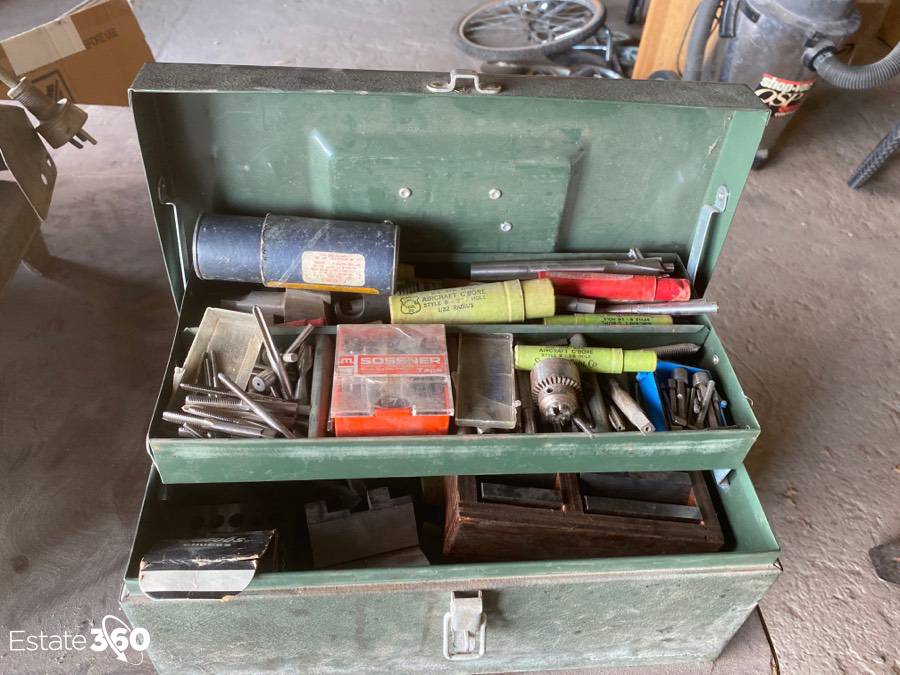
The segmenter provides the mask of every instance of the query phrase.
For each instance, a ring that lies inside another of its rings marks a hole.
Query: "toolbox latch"
[[[470,660],[480,658],[485,652],[486,625],[487,621],[483,608],[482,590],[474,594],[470,592],[451,592],[450,605],[450,611],[444,615],[443,628],[443,656],[449,660]]]
[[[434,93],[448,93],[456,91],[462,91],[470,86],[478,93],[489,95],[499,93],[502,89],[501,85],[494,83],[482,83],[480,78],[481,74],[473,70],[465,69],[452,69],[449,74],[449,82],[433,81],[426,85],[427,90]]]

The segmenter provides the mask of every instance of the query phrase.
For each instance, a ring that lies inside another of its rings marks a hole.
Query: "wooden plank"
[[[657,71],[664,70],[681,72],[687,49],[687,31],[700,0],[653,0],[650,4],[645,22],[637,58],[631,79],[648,79],[651,74]]]

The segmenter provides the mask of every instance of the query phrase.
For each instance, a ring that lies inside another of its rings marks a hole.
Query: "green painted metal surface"
[[[425,251],[535,254],[570,251],[625,251],[632,247],[676,253],[686,260],[702,204],[711,202],[718,186],[726,184],[731,194],[726,211],[717,219],[698,272],[697,291],[704,293],[769,113],[744,86],[492,76],[503,88],[501,95],[433,94],[424,88],[441,74],[165,64],[147,64],[132,87],[131,100],[170,282],[178,303],[191,276],[187,247],[197,215],[203,211],[255,214],[270,212],[354,219],[389,219],[401,226],[401,257]],[[501,199],[489,199],[491,188],[501,189]],[[402,186],[413,191],[407,200],[398,195]],[[513,223],[510,232],[500,231],[501,222]]]
[[[237,439],[233,440],[164,438],[168,425],[159,421],[169,396],[172,367],[184,358],[194,331],[184,330],[174,349],[148,441],[155,464],[165,483],[233,482],[393,476],[601,471],[650,471],[731,468],[740,465],[759,433],[759,426],[722,345],[708,320],[700,324],[662,327],[584,327],[581,331],[595,345],[634,348],[664,344],[677,340],[704,345],[701,362],[713,372],[737,429],[651,433],[628,432],[597,434],[591,437],[581,433],[557,434],[501,434],[458,436],[383,438]],[[450,327],[449,332],[514,332],[519,340],[536,342],[565,336],[556,326],[531,325],[507,326]],[[330,387],[325,385],[320,409],[327,410]],[[291,340],[289,331],[279,329],[277,339],[285,343]],[[333,327],[318,330],[321,335],[333,335]]]
[[[190,600],[153,601],[142,595],[135,574],[138,562],[153,533],[143,530],[156,506],[152,497],[146,503],[121,603],[132,624],[146,627],[152,636],[150,655],[160,672],[475,673],[553,668],[625,665],[714,659],[779,574],[778,548],[745,470],[740,467],[728,488],[718,490],[734,539],[730,551],[697,555],[607,558],[584,560],[330,571],[297,571],[258,575],[244,592],[226,601]],[[451,591],[483,590],[488,623],[486,656],[478,660],[455,664],[441,657],[442,622]]]
[[[745,455],[757,434],[747,429],[704,434],[700,432],[679,433],[677,438],[642,436],[637,432],[618,433],[592,439],[576,434],[536,435],[523,440],[517,435],[493,435],[489,438],[440,437],[359,439],[349,442],[345,439],[331,438],[291,443],[281,440],[226,443],[205,441],[179,442],[184,439],[157,439],[152,441],[154,462],[167,483],[221,482],[430,475],[469,473],[490,474],[601,471],[659,471],[696,469],[699,462],[718,468],[731,467]]]
[[[163,609],[145,600],[122,605],[132,625],[146,627],[152,637],[149,655],[160,673],[384,673],[490,673],[565,668],[636,665],[682,661],[713,660],[750,613],[778,573],[773,567],[732,571],[599,574],[570,583],[516,584],[483,584],[488,618],[485,656],[475,661],[451,662],[441,657],[443,615],[448,611],[450,590],[423,587],[402,591],[317,595],[281,593],[255,595],[247,591],[229,603],[203,603],[169,602]]]

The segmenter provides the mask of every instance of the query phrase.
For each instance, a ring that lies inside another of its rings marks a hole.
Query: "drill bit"
[[[679,420],[683,420],[686,427],[688,419],[688,377],[687,370],[683,368],[675,368],[672,372],[673,377],[676,387],[677,416]]]
[[[610,405],[608,408],[608,414],[609,422],[613,430],[617,432],[627,431],[627,426],[618,408],[614,405]]]
[[[668,358],[676,356],[686,356],[698,353],[703,347],[692,343],[676,343],[673,344],[649,348],[650,351],[654,351],[659,358]]]
[[[622,303],[613,304],[603,307],[598,307],[597,311],[601,313],[616,314],[655,314],[676,316],[683,315],[714,314],[718,311],[718,303],[701,300],[689,300],[691,301],[673,302]]]
[[[519,409],[522,415],[522,424],[523,432],[527,434],[532,434],[536,433],[537,427],[535,405],[531,393],[528,373],[525,371],[516,371],[516,380],[518,392],[518,397],[521,403]]]
[[[283,362],[281,356],[278,352],[262,311],[259,306],[254,306],[253,311],[261,332],[265,349],[269,363],[274,372],[276,373],[281,391],[285,398],[290,398],[292,393],[291,385]]]
[[[593,373],[582,373],[582,381],[583,395],[585,400],[593,422],[592,430],[596,432],[607,432],[611,431],[609,420],[609,412],[600,387],[597,374]]]
[[[293,439],[297,437],[262,406],[248,397],[234,382],[223,373],[219,373],[219,381],[227,387],[236,396],[240,399],[258,416],[268,425],[283,436],[289,439]]]
[[[248,425],[222,422],[186,414],[169,411],[164,411],[162,415],[165,421],[180,424],[186,424],[193,428],[211,431],[220,431],[235,436],[254,438],[274,437],[275,432],[270,429]]]

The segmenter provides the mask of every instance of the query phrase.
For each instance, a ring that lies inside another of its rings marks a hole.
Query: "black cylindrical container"
[[[397,227],[393,224],[319,219],[269,214],[263,218],[257,217],[211,214],[201,214],[195,229],[193,247],[193,263],[196,274],[200,279],[251,282],[277,287],[377,294],[393,294],[397,263]]]

